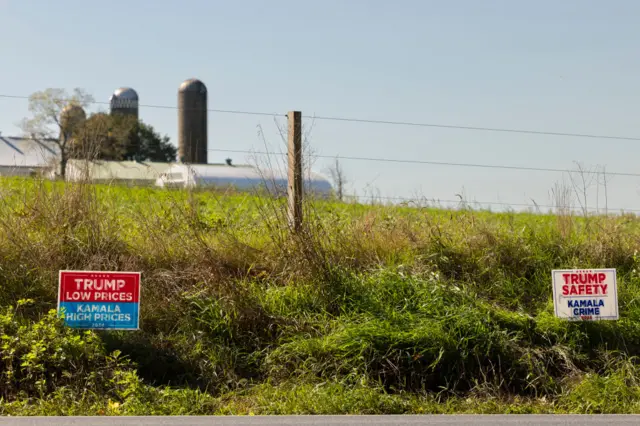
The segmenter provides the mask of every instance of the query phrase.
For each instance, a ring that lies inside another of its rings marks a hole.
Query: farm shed
[[[172,165],[157,179],[156,186],[185,188],[200,187],[213,187],[222,189],[231,188],[241,191],[263,188],[267,189],[271,192],[286,193],[287,189],[288,179],[286,172],[264,172],[252,166],[244,165],[209,164],[205,165],[199,164],[185,164],[177,163]],[[305,190],[320,195],[329,195],[334,191],[328,180],[318,173],[305,173]]]
[[[55,141],[22,137],[10,137],[0,136],[0,176],[30,176],[44,172],[54,168],[58,161],[59,155],[59,151]]]
[[[159,176],[172,165],[169,163],[124,161],[99,161],[75,160],[68,160],[66,181],[78,181],[86,179],[94,183],[121,183],[133,185],[154,185]]]

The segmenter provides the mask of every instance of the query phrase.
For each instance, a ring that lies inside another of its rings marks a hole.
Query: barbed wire
[[[599,212],[607,211],[634,212],[640,212],[640,209],[629,209],[610,207],[606,208],[596,207],[564,206],[551,205],[547,204],[529,203],[517,203],[486,201],[467,201],[463,199],[453,200],[439,199],[424,197],[418,197],[414,198],[408,197],[368,195],[345,194],[343,199],[361,199],[365,200],[369,199],[374,202],[378,200],[399,201],[408,204],[426,205],[428,207],[434,204],[439,204],[443,203],[452,204],[454,203],[464,207],[468,207],[472,205],[481,206],[523,207],[539,210],[543,208],[559,210]]]
[[[277,116],[287,117],[287,114],[281,114],[264,112],[254,111],[231,110],[219,109],[214,109],[208,108],[207,112],[249,115],[268,116],[272,117]],[[168,109],[173,110],[177,110],[178,106],[142,104],[139,104],[138,108]],[[30,96],[26,96],[10,95],[0,94],[0,98],[13,99],[28,100]],[[92,101],[88,104],[105,105],[110,105],[110,102],[102,101]],[[62,100],[63,104],[66,101]]]
[[[538,135],[592,138],[634,141],[640,141],[640,137],[632,137],[575,133],[553,132],[542,131],[439,124],[364,119],[341,117],[303,115],[304,118],[320,120],[421,127],[445,128],[478,131],[506,132]],[[311,154],[315,158],[335,159],[392,163],[463,167],[561,173],[585,173],[585,170],[493,164],[465,163],[409,159],[400,159],[376,157],[329,155]],[[461,206],[477,205],[484,206],[522,207],[540,210],[542,208],[560,210],[583,211],[595,211],[599,212],[604,209],[596,208],[570,207],[561,207],[543,204],[513,203],[481,201],[470,202],[462,200],[433,200],[433,202],[450,204],[454,203]],[[431,202],[425,198],[389,197],[348,194],[344,197],[376,200],[399,201],[403,203],[427,204]],[[207,112],[245,115],[279,117],[287,118],[287,114],[281,114],[257,111],[214,109],[208,108]],[[282,152],[220,149],[211,148],[206,151],[263,155],[287,155]],[[139,104],[138,108],[148,108],[177,110],[178,106],[143,104]],[[620,172],[608,172],[603,174],[614,176],[640,177],[640,173]],[[28,100],[30,96],[24,96],[0,94],[0,98]],[[632,209],[609,208],[608,211],[640,212],[640,210]],[[89,104],[110,105],[110,102],[98,101],[93,101]]]
[[[369,161],[397,163],[448,166],[499,169],[526,171],[553,172],[558,173],[585,173],[588,171],[575,169],[565,169],[521,166],[468,163],[442,162],[426,160],[395,159],[375,157],[344,156],[340,155],[329,155],[311,154],[310,157],[320,158],[346,160]],[[288,154],[281,152],[220,149],[213,149],[206,149],[210,152],[219,152],[249,154],[262,155],[282,155],[286,156]],[[605,175],[612,176],[640,177],[640,173],[620,172],[610,172],[606,171]]]
[[[427,123],[372,119],[368,119],[349,117],[329,116],[315,115],[303,115],[301,117],[316,120],[335,121],[370,124],[403,126],[433,128],[439,128],[463,130],[493,132],[513,133],[534,135],[555,136],[600,139],[628,141],[640,141],[640,137],[636,137],[582,133],[541,131],[542,130],[515,129],[477,126],[455,125],[436,123]],[[258,116],[285,117],[286,119],[287,114],[256,111],[216,109],[207,109],[208,112]],[[139,108],[171,109],[177,110],[179,106],[144,104],[138,104]],[[16,95],[0,94],[0,98],[9,99],[14,99],[27,100],[31,97]],[[96,104],[109,105],[109,102],[101,101],[93,101],[89,104]]]

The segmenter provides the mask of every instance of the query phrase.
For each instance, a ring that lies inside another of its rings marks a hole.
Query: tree
[[[50,139],[54,141],[58,147],[60,156],[58,173],[63,179],[66,174],[66,166],[71,154],[73,137],[82,126],[86,117],[85,108],[94,101],[93,97],[80,88],[75,88],[70,96],[64,89],[51,88],[33,93],[29,98],[29,110],[32,118],[25,118],[18,124],[25,134],[33,138]]]
[[[124,159],[132,161],[172,162],[176,161],[177,153],[176,147],[171,144],[168,136],[160,136],[151,125],[138,121],[129,135],[128,141],[124,155]]]
[[[122,160],[127,147],[129,135],[134,131],[136,123],[135,117],[117,115],[112,116],[104,112],[98,112],[90,116],[81,127],[73,141],[73,148],[71,151],[72,158],[94,160],[108,160],[117,161]]]
[[[341,164],[337,157],[334,164],[329,168],[329,173],[336,189],[336,195],[339,201],[343,201],[344,195],[344,188],[347,182],[345,174]]]
[[[168,162],[176,161],[177,149],[171,144],[168,136],[160,136],[153,127],[136,119],[136,117],[117,114],[112,116],[104,113],[96,113],[86,120],[81,137],[76,138],[77,145],[74,152],[79,158],[86,158],[86,152],[95,152],[95,159],[117,161],[145,161]]]
[[[115,143],[115,139],[112,134],[112,121],[110,116],[106,113],[102,112],[94,113],[75,129],[69,150],[69,157],[75,159],[93,160],[100,159],[110,159],[109,156],[115,157],[115,152],[110,152],[116,150]]]

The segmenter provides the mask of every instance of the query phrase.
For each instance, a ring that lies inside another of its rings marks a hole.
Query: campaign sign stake
[[[571,270],[552,270],[552,276],[555,313],[557,317],[572,320],[581,320],[585,321],[598,320],[618,320],[617,282],[615,269],[593,269],[585,270],[573,269]]]
[[[73,271],[60,271],[59,278],[58,312],[63,314],[65,324],[71,328],[90,329],[133,330],[139,329],[140,273],[134,272]]]

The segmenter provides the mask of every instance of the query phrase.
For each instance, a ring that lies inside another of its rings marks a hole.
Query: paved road
[[[565,416],[513,415],[467,416],[458,416],[285,416],[199,417],[61,417],[44,417],[0,418],[0,425],[39,426],[49,425],[54,426],[70,425],[77,426],[102,425],[107,426],[124,425],[122,426],[134,425],[166,426],[170,425],[193,426],[290,425],[309,425],[318,426],[322,425],[375,426],[451,425],[498,426],[514,425],[519,426],[541,425],[546,426],[556,425],[571,426],[595,426],[640,425],[640,416]]]

